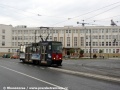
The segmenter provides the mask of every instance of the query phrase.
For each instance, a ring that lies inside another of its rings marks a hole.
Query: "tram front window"
[[[53,45],[52,48],[53,53],[62,53],[62,46],[60,45]]]

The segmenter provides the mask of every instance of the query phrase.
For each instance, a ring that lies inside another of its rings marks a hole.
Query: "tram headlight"
[[[52,55],[48,54],[48,58],[51,58],[51,56]]]

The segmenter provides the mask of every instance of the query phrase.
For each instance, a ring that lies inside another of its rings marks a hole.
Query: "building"
[[[12,40],[11,38],[12,36],[11,31],[12,33],[12,27],[13,29],[12,25],[6,25],[0,24],[0,52],[12,52],[10,51],[12,47],[12,42],[11,44]]]
[[[1,40],[0,52],[15,52],[19,49],[19,45],[23,44],[27,44],[40,41],[40,35],[42,35],[44,39],[45,39],[49,32],[49,35],[50,33],[48,40],[61,41],[63,44],[63,55],[68,55],[70,54],[70,50],[71,48],[75,50],[75,55],[79,55],[80,48],[81,49],[83,49],[85,53],[84,55],[87,57],[90,57],[90,51],[91,53],[91,57],[93,54],[97,54],[98,56],[102,55],[98,52],[101,50],[103,51],[102,54],[103,55],[106,57],[120,57],[120,26],[89,26],[83,27],[79,26],[75,27],[71,26],[57,27],[28,27],[24,25],[23,26],[19,26],[13,27],[10,25],[0,25],[1,35],[0,42]]]

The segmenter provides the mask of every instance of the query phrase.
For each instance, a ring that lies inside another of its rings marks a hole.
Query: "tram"
[[[20,54],[19,52],[20,58],[18,58],[24,62],[31,62],[35,64],[43,64],[50,65],[55,64],[59,66],[61,66],[62,60],[62,43],[57,41],[45,41],[41,42],[35,43],[25,45],[21,45],[20,48]]]
[[[38,64],[43,65],[41,64],[50,65],[48,66],[55,64],[59,66],[63,65],[62,64],[62,42],[56,41],[43,41],[42,39],[42,41],[35,43],[28,44],[24,45],[20,45],[20,50],[19,48],[20,52],[19,55],[20,55],[19,59],[23,62],[32,62],[34,64]]]

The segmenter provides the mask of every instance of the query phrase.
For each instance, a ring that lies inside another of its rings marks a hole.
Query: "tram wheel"
[[[38,65],[39,63],[39,61],[33,60],[33,64]]]

